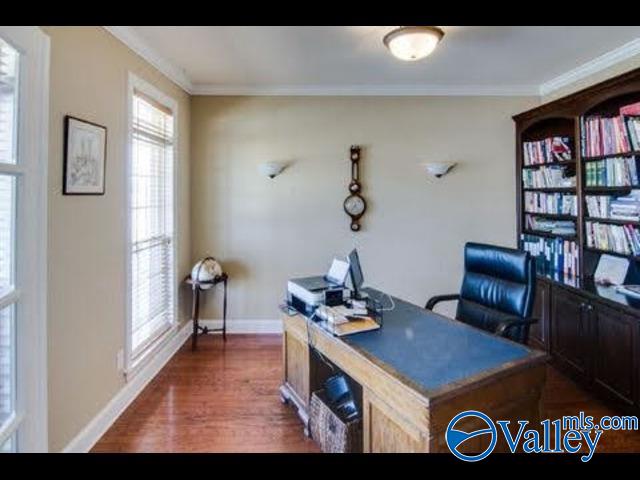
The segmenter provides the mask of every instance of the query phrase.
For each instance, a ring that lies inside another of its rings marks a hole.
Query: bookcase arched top
[[[578,117],[590,114],[594,115],[600,112],[610,111],[616,108],[616,103],[619,103],[618,108],[635,95],[640,99],[640,68],[639,68],[589,87],[569,95],[513,116],[515,122],[521,130],[543,119],[553,117]]]
[[[575,127],[576,117],[549,116],[531,122],[522,129],[521,136],[521,141],[538,141],[555,136],[568,136],[573,137],[575,132]]]
[[[588,105],[583,115],[586,117],[591,116],[597,116],[612,117],[620,114],[620,108],[624,106],[640,102],[640,85],[638,88],[623,92],[617,92],[609,97],[607,98],[598,98],[592,105]]]

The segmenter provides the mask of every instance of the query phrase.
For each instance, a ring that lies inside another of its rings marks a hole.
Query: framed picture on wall
[[[107,128],[103,126],[67,115],[64,120],[64,152],[63,195],[103,195],[105,191],[106,147]]]

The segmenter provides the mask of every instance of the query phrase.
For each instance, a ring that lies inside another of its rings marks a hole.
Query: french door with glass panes
[[[46,318],[46,214],[48,123],[48,69],[49,47],[48,37],[36,26],[0,26],[0,452],[47,451]]]

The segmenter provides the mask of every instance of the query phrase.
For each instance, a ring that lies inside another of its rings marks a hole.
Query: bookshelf
[[[548,352],[554,366],[619,410],[640,414],[640,299],[623,295],[612,286],[596,285],[593,277],[601,256],[607,254],[630,261],[624,284],[640,284],[640,251],[621,253],[601,248],[589,238],[587,228],[611,228],[626,236],[630,227],[640,234],[640,221],[615,218],[625,215],[624,201],[614,203],[612,199],[629,195],[633,188],[629,185],[618,185],[618,181],[632,178],[620,173],[627,167],[617,158],[637,155],[636,168],[640,168],[640,143],[631,145],[622,153],[615,152],[624,142],[609,144],[599,152],[594,146],[593,126],[596,118],[604,125],[617,125],[620,108],[640,102],[640,68],[515,116],[516,134],[516,204],[517,232],[520,249],[531,248],[529,237],[551,242],[574,242],[576,259],[574,267],[568,273],[559,269],[537,261],[537,279],[533,316],[540,320],[530,328],[530,344]],[[543,166],[527,164],[524,152],[527,142],[536,142],[555,137],[565,137],[571,144],[571,154],[561,162],[551,162]],[[523,178],[539,180],[533,173],[549,167],[563,169],[565,176],[574,178],[571,185],[523,185]],[[532,224],[548,228],[554,220],[575,222],[575,235],[566,235],[564,229],[541,232],[531,231]],[[557,198],[568,195],[575,196],[575,210],[570,213],[553,211]],[[544,207],[532,202],[532,195],[547,195]],[[528,215],[536,215],[542,222],[532,222]],[[632,116],[633,110],[625,109]]]

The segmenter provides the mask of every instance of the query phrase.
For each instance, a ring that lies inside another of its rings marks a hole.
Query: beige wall
[[[640,67],[640,55],[636,55],[624,61],[569,85],[547,95],[543,96],[542,101],[545,103],[565,96],[619,75]]]
[[[100,27],[48,27],[43,29],[51,38],[49,221],[48,335],[49,339],[49,419],[50,451],[59,451],[99,412],[124,384],[123,376],[116,369],[116,355],[124,346],[125,312],[125,158],[127,72],[131,71],[176,99],[179,105],[179,176],[179,274],[185,274],[190,263],[189,144],[190,101],[189,96]],[[106,180],[106,194],[102,196],[65,196],[61,195],[62,183],[63,118],[66,113],[104,125],[108,130]]]
[[[512,115],[537,105],[538,98],[480,97],[196,97],[192,98],[192,203],[193,209],[192,244],[193,260],[208,253],[220,258],[230,275],[230,319],[278,319],[277,305],[283,298],[288,277],[324,273],[334,255],[346,254],[354,245],[359,248],[367,283],[421,305],[432,294],[456,292],[461,278],[463,246],[467,240],[516,245],[514,130]],[[361,232],[352,234],[342,206],[350,174],[348,149],[351,144],[363,145],[362,176],[368,207]],[[458,167],[441,180],[429,178],[420,164],[429,161],[458,161]],[[258,163],[272,160],[291,161],[291,166],[273,181],[257,173]],[[219,298],[210,298],[202,316],[220,319]]]

